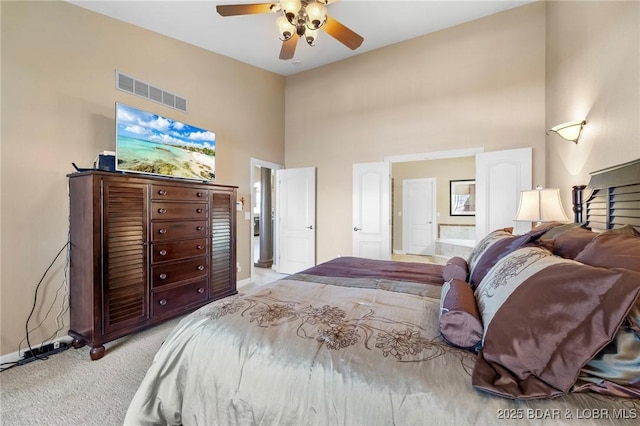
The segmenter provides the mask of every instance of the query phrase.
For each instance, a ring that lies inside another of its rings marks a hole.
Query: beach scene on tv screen
[[[116,153],[118,170],[162,175],[202,180],[215,180],[215,133],[164,117],[121,104],[117,104],[116,109],[117,134]]]

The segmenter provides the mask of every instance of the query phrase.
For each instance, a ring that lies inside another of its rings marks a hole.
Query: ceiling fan
[[[333,3],[338,0],[281,0],[270,3],[220,5],[216,7],[218,13],[223,16],[228,16],[269,13],[283,13],[277,20],[280,38],[283,42],[279,58],[285,60],[293,58],[298,40],[301,36],[310,46],[314,46],[318,30],[321,29],[352,50],[357,49],[365,39],[327,14],[327,5]]]

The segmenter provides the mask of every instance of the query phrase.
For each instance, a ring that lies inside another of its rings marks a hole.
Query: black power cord
[[[28,347],[31,354],[35,359],[42,360],[47,360],[49,357],[42,357],[37,354],[32,347],[29,336],[29,323],[37,305],[37,297],[39,289],[46,276],[49,271],[53,266],[59,257],[62,252],[70,245],[70,241],[68,240],[59,251],[45,271],[38,283],[36,287],[35,292],[33,303],[30,313],[27,319],[25,324],[26,338]],[[18,360],[15,362],[11,362],[5,363],[0,364],[0,373],[21,364]],[[6,365],[10,366],[2,368]]]

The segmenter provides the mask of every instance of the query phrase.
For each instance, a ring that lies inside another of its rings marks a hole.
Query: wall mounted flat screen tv
[[[116,102],[116,170],[126,172],[145,173],[164,176],[211,181],[215,181],[215,133],[181,122],[149,112],[144,111]]]

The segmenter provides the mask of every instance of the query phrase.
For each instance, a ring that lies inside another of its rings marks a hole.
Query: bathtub
[[[450,258],[456,256],[468,259],[468,258],[476,244],[475,240],[444,238],[438,238],[435,243],[435,255],[445,258]]]

